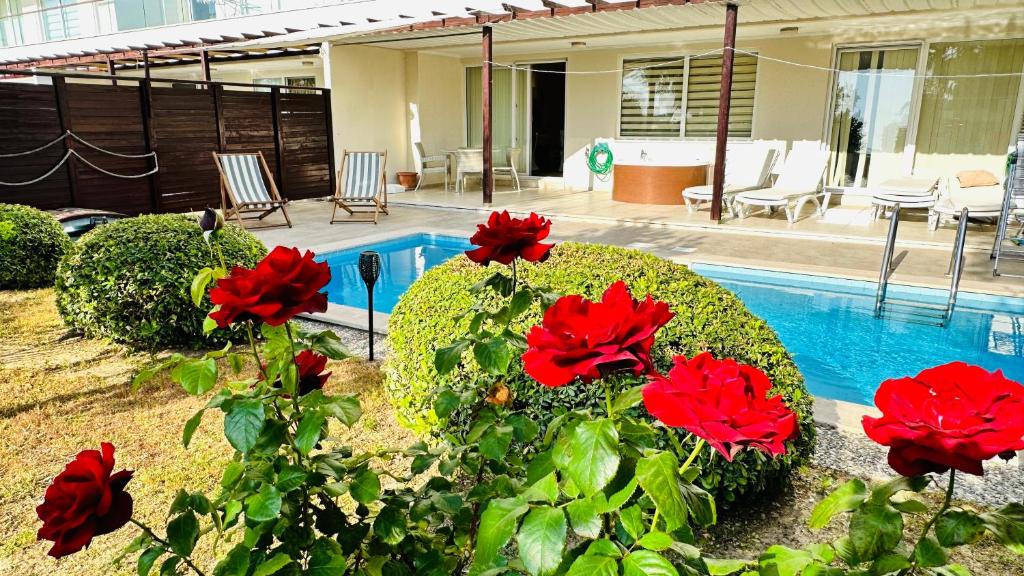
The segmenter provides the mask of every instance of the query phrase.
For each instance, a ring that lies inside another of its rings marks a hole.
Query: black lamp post
[[[373,288],[380,274],[381,263],[380,256],[376,251],[364,251],[359,255],[358,265],[359,273],[367,288],[368,302],[368,310],[369,328],[368,332],[369,342],[369,360],[374,360],[374,351],[373,347],[374,333],[373,318],[374,314],[373,305]]]

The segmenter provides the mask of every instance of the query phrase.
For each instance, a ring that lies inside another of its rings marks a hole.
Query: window
[[[624,137],[645,137],[676,138],[682,135],[692,138],[716,137],[722,67],[722,57],[693,58],[671,57],[625,60],[623,64],[619,136]],[[734,60],[729,129],[729,137],[751,138],[757,67],[757,57],[750,55],[735,55]]]
[[[715,137],[717,133],[717,123],[723,61],[722,56],[690,58],[686,97],[686,112],[685,137]],[[750,138],[752,134],[752,127],[757,68],[757,56],[743,54],[734,55],[728,136],[736,138]]]
[[[682,104],[685,68],[685,57],[671,58],[628,59],[623,62],[619,135],[623,137],[677,137],[681,134]]]

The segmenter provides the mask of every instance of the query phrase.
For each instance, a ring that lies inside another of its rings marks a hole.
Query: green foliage
[[[722,504],[759,491],[784,479],[788,471],[806,461],[813,449],[812,399],[803,386],[802,376],[770,327],[749,312],[735,295],[685,267],[643,252],[610,246],[564,243],[555,246],[548,261],[542,264],[519,264],[518,279],[546,289],[543,299],[549,304],[553,293],[577,293],[596,300],[611,283],[622,278],[637,298],[651,293],[654,298],[668,302],[677,317],[658,333],[653,352],[658,369],[668,370],[673,355],[692,356],[704,350],[758,367],[772,379],[774,388],[799,415],[801,434],[784,456],[771,459],[756,451],[745,451],[731,463],[702,452],[700,485],[711,491]],[[447,400],[435,405],[436,395],[452,386],[476,381],[505,367],[501,345],[495,345],[496,353],[456,338],[481,325],[479,314],[469,313],[479,298],[491,298],[493,309],[504,296],[511,295],[508,279],[494,274],[496,267],[484,268],[461,257],[430,270],[401,297],[389,320],[390,355],[386,363],[386,391],[401,420],[420,434],[439,432],[439,419],[431,407],[449,408]],[[576,409],[601,409],[604,395],[601,386],[574,384],[554,389],[541,386],[522,372],[519,351],[513,356],[505,384],[511,389],[514,407],[545,428],[557,415]],[[507,333],[522,334],[541,320],[540,307],[534,307],[511,321]],[[448,433],[466,429],[469,422],[459,415],[447,421]],[[468,362],[452,370],[463,356],[477,360],[477,366]],[[640,407],[635,414],[646,414]]]
[[[56,219],[48,213],[28,206],[0,203],[0,290],[41,288],[53,285],[58,263],[65,253],[72,249],[73,244]]]
[[[56,284],[58,308],[67,325],[80,329],[90,336],[103,337],[138,348],[158,348],[172,346],[208,346],[222,342],[231,335],[219,330],[204,336],[203,324],[209,301],[204,291],[200,291],[202,311],[192,301],[193,278],[204,268],[217,264],[217,257],[193,217],[185,215],[153,215],[121,220],[98,228],[85,235],[61,261]],[[267,253],[260,241],[248,232],[233,226],[226,226],[213,243],[222,253],[227,265],[253,266]]]

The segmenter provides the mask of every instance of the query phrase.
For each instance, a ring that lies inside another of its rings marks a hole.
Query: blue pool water
[[[329,302],[366,309],[367,297],[365,286],[360,277],[357,266],[359,255],[364,250],[376,250],[381,256],[381,275],[374,287],[374,309],[379,312],[390,313],[401,295],[417,279],[427,270],[473,247],[466,239],[440,235],[420,233],[400,237],[385,241],[318,255],[317,260],[328,263],[332,272],[332,278],[326,289]]]
[[[876,319],[873,315],[875,283],[709,265],[694,265],[693,269],[736,293],[751,311],[768,322],[794,357],[812,393],[819,396],[871,405],[878,385],[885,379],[917,374],[922,369],[959,359],[992,370],[1001,369],[1008,378],[1024,383],[1024,300],[961,292],[950,325],[943,327],[909,323],[896,319]],[[894,299],[936,303],[945,302],[946,291],[890,284],[889,295]]]

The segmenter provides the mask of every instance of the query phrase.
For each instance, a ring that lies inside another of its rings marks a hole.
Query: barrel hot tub
[[[681,194],[684,188],[707,184],[708,165],[703,163],[681,164],[672,164],[648,162],[616,162],[614,166],[612,194],[612,200],[631,203],[666,205],[684,205]]]

